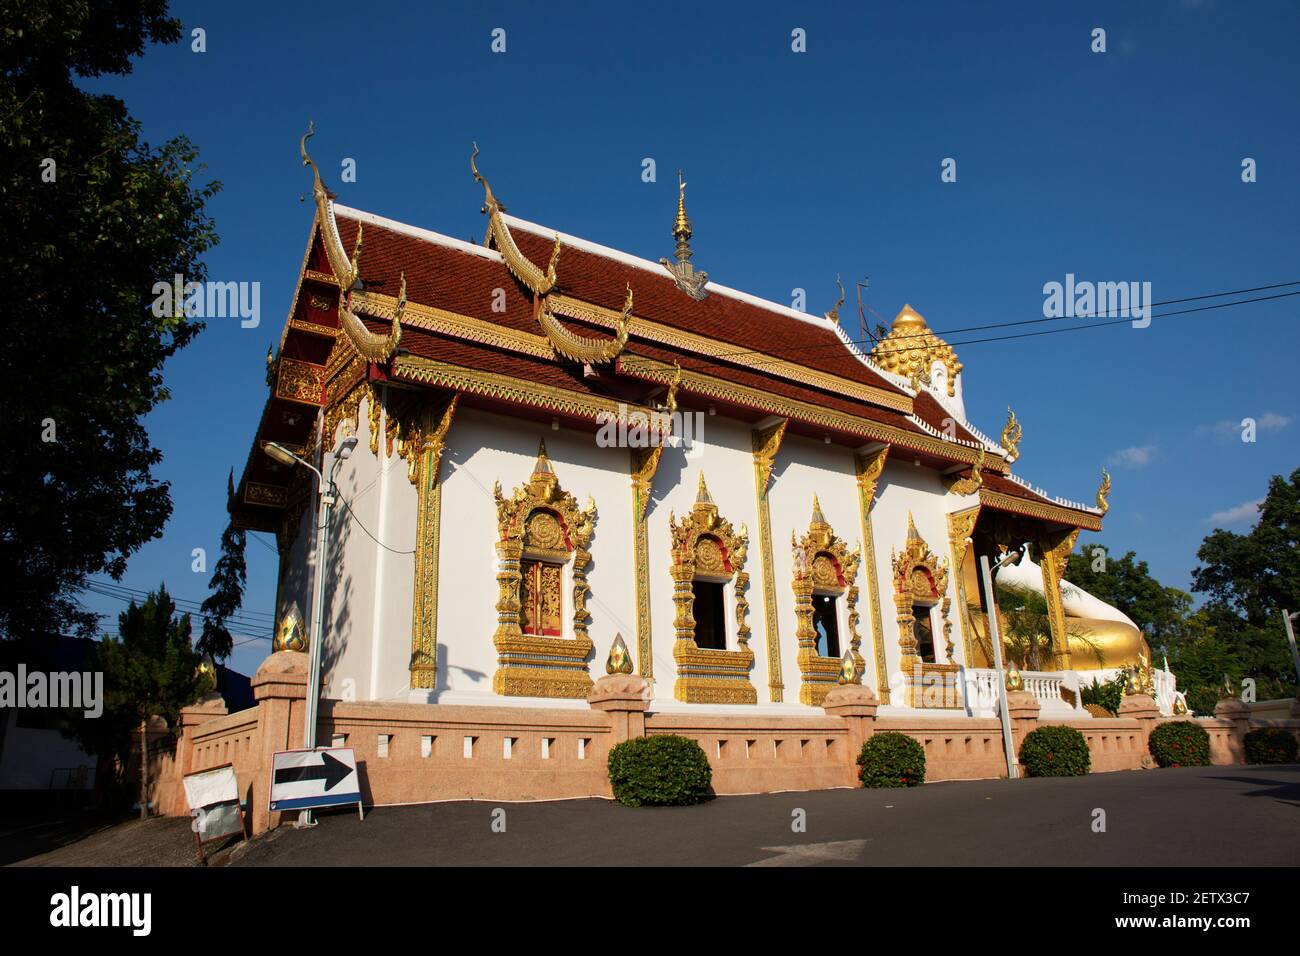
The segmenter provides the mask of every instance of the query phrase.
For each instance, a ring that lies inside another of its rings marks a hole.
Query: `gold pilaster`
[[[648,535],[646,512],[649,504],[653,478],[662,454],[663,445],[657,444],[649,448],[631,450],[631,479],[633,503],[633,519],[636,603],[637,609],[637,669],[640,676],[650,680],[653,676],[653,662]]]
[[[952,565],[952,572],[955,577],[957,597],[959,603],[958,614],[964,649],[964,662],[967,667],[975,667],[974,648],[974,637],[971,631],[969,601],[966,591],[963,570],[967,548],[966,539],[971,536],[981,508],[978,505],[972,508],[947,515]]]
[[[459,395],[454,395],[442,408],[428,407],[422,414],[420,426],[421,442],[411,453],[415,465],[413,478],[417,488],[417,526],[414,583],[410,685],[413,689],[432,689],[436,686],[438,581],[441,503],[440,463],[446,440],[458,403]],[[372,448],[378,450],[378,416],[372,413]]]
[[[759,541],[763,578],[765,623],[768,656],[769,696],[770,702],[782,702],[784,685],[782,680],[771,525],[768,494],[773,466],[788,424],[787,418],[770,427],[752,432],[752,445],[759,525]]]
[[[890,704],[890,692],[884,644],[882,615],[879,598],[880,591],[879,587],[871,515],[876,489],[888,455],[889,446],[884,446],[875,451],[855,456],[855,468],[860,500],[860,513],[868,594],[869,601],[878,698],[881,704]]]
[[[1079,528],[1074,528],[1067,531],[1045,534],[1037,542],[1044,594],[1048,607],[1052,640],[1055,651],[1056,669],[1067,670],[1071,668],[1071,657],[1066,629],[1064,608],[1061,593],[1061,582],[1068,559],[1079,533]]]

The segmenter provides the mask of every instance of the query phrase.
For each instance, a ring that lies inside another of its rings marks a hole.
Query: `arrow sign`
[[[355,771],[355,767],[350,767],[326,751],[321,753],[322,765],[314,767],[310,766],[288,767],[275,771],[275,784],[280,784],[321,779],[325,781],[324,791],[328,793]]]
[[[361,797],[354,750],[345,748],[276,752],[273,757],[269,810],[278,811],[360,803]]]

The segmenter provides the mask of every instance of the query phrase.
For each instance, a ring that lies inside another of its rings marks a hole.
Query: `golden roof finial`
[[[683,180],[682,170],[678,169],[679,183],[679,193],[676,216],[672,232],[673,237],[679,241],[678,255],[681,259],[681,244],[686,243],[694,233],[684,205],[684,190],[687,184]],[[690,258],[690,251],[688,245],[686,258]]]
[[[836,280],[836,284],[839,290],[839,297],[834,307],[825,314],[826,318],[837,324],[839,323],[839,308],[845,303],[845,291],[840,276],[837,272]]]
[[[814,492],[813,499],[813,510],[811,522],[814,525],[826,525],[827,523],[823,515],[819,502],[818,495]]]
[[[674,263],[662,257],[660,261],[671,272],[679,288],[697,301],[707,297],[704,287],[707,282],[707,273],[695,271],[690,261],[693,255],[689,241],[693,234],[691,223],[686,213],[684,202],[684,191],[686,184],[679,168],[679,192],[677,208],[672,234],[677,241]]]
[[[554,472],[548,457],[544,439],[539,439],[539,447],[537,457],[534,468],[534,474],[552,475]]]
[[[1102,480],[1096,495],[1096,505],[1101,511],[1103,515],[1108,512],[1109,506],[1108,500],[1111,489],[1111,477],[1103,466],[1102,473]]]
[[[1008,464],[1015,462],[1019,457],[1018,446],[1022,436],[1023,430],[1012,409],[1008,407],[1008,417],[1000,438],[1000,443],[1007,452],[1007,459]]]
[[[912,513],[909,510],[908,517],[908,524],[907,541],[920,540],[920,535],[915,525]]]

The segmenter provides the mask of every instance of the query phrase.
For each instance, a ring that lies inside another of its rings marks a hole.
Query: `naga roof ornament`
[[[481,211],[489,215],[489,229],[483,245],[496,248],[501,254],[509,271],[536,296],[546,295],[555,286],[557,279],[556,269],[561,249],[561,242],[557,234],[549,265],[545,273],[523,255],[517,246],[501,215],[506,208],[495,196],[489,184],[477,169],[475,158],[480,151],[474,142],[470,163],[473,177],[485,189],[485,200]]]
[[[347,338],[361,356],[370,361],[385,362],[396,352],[402,337],[401,318],[406,302],[406,284],[403,271],[398,299],[391,329],[387,335],[371,332],[352,310],[351,300],[353,292],[360,289],[359,258],[362,246],[362,230],[359,224],[355,250],[349,259],[337,227],[332,202],[334,196],[324,185],[318,168],[307,153],[305,141],[315,134],[314,123],[309,123],[309,128],[299,143],[303,165],[311,168],[313,175],[313,193],[322,242],[331,271],[340,288],[339,299],[339,324]]]
[[[1109,497],[1111,489],[1111,478],[1105,468],[1102,469],[1102,480],[1096,495],[1096,505],[1101,511],[1103,515],[1109,510]]]
[[[880,340],[871,351],[870,356],[881,367],[912,382],[927,382],[934,362],[941,362],[947,369],[947,394],[954,396],[956,378],[963,368],[952,348],[929,329],[923,317],[909,305],[905,305],[895,318],[890,333]]]
[[[840,320],[839,317],[839,309],[844,305],[845,299],[845,291],[840,278],[839,274],[836,275],[836,284],[839,290],[839,297],[832,309],[825,313],[825,317],[832,322],[838,325]]]
[[[627,343],[633,305],[633,293],[628,283],[624,307],[615,327],[615,336],[609,339],[583,336],[571,331],[558,321],[544,301],[540,306],[537,320],[557,353],[568,359],[586,364],[596,364],[610,361],[619,355]]]
[[[707,272],[696,272],[690,260],[693,256],[689,241],[694,233],[684,205],[684,191],[686,184],[679,169],[679,193],[676,216],[672,234],[677,241],[676,248],[676,262],[671,262],[664,257],[659,261],[671,272],[678,287],[696,300],[702,300],[709,294],[705,288],[708,279]]]
[[[1023,430],[1012,409],[1008,406],[1008,417],[1000,438],[1000,445],[1007,451],[1006,460],[1009,465],[1019,459],[1018,446],[1023,434]]]

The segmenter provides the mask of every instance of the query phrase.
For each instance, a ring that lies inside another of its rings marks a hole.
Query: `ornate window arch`
[[[797,658],[801,674],[800,702],[812,706],[820,706],[825,696],[838,682],[843,666],[841,653],[823,656],[818,653],[814,595],[845,598],[849,641],[847,651],[852,654],[857,675],[863,674],[865,662],[860,653],[861,638],[856,628],[860,618],[857,609],[858,591],[856,577],[860,559],[860,548],[849,549],[844,541],[836,536],[822,514],[817,496],[813,496],[813,514],[808,531],[797,542],[793,530],[791,536],[794,567],[792,585],[795,596]]]
[[[962,706],[957,689],[958,664],[953,663],[955,647],[951,637],[952,625],[949,615],[951,601],[947,593],[949,568],[946,561],[934,554],[919,534],[909,512],[908,536],[903,552],[891,554],[893,587],[900,637],[901,658],[900,663],[908,699],[912,706],[953,708]],[[939,606],[948,663],[924,662],[918,652],[915,610],[918,604],[929,610]]]
[[[498,624],[493,640],[499,656],[492,690],[501,695],[585,698],[593,685],[585,660],[594,646],[588,634],[587,595],[591,592],[585,576],[591,555],[589,548],[598,514],[591,496],[582,510],[573,495],[561,489],[542,441],[531,477],[505,499],[498,481],[494,488],[498,526],[498,601]],[[563,636],[563,579],[567,568],[572,581],[572,637]]]
[[[672,552],[671,574],[674,582],[675,630],[674,658],[677,668],[675,699],[686,702],[755,704],[758,698],[749,676],[756,656],[748,645],[750,630],[747,622],[748,602],[745,595],[749,579],[745,567],[748,543],[747,527],[742,524],[738,532],[719,512],[700,473],[696,503],[680,522],[670,513]],[[695,583],[734,585],[736,650],[702,648],[696,643]]]

